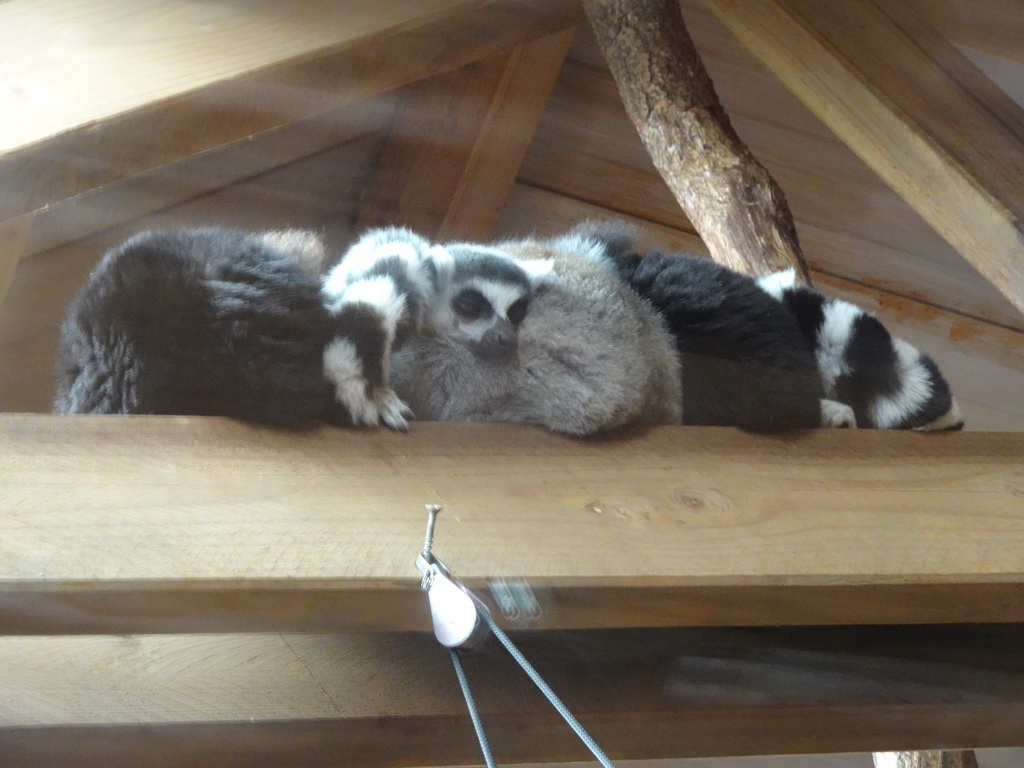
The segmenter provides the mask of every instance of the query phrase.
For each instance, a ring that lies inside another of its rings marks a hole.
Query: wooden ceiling
[[[84,13],[71,1],[0,3],[0,44],[12,66],[0,91],[0,112],[24,116],[0,127],[0,410],[48,411],[56,333],[64,308],[103,249],[140,227],[217,223],[249,227],[307,226],[323,230],[337,250],[362,226],[397,221],[439,238],[481,238],[563,230],[582,218],[615,217],[635,221],[648,245],[701,251],[702,245],[645,153],[588,29],[576,2],[421,0],[414,2],[264,3],[257,13],[241,5],[202,10],[185,3],[104,1]],[[1015,254],[1024,196],[1017,182],[1024,167],[1024,117],[1010,97],[1024,95],[1024,20],[1013,0],[972,2],[969,14],[954,0],[918,0],[897,11],[863,0],[824,5],[795,0],[761,4],[684,0],[684,16],[733,124],[787,193],[816,285],[874,310],[898,333],[933,355],[946,371],[972,429],[1024,429],[1024,316],[1019,312],[1021,261]]]

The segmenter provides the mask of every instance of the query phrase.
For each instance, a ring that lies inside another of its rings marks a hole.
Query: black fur
[[[905,370],[899,358],[892,335],[877,318],[843,301],[825,296],[804,285],[795,284],[782,290],[781,301],[793,315],[808,342],[820,349],[825,357],[836,358],[826,365],[840,370],[825,396],[851,406],[859,427],[905,429],[924,428],[951,411],[954,401],[949,385],[932,359],[919,352],[918,365],[912,373]],[[827,317],[840,317],[848,326],[849,335],[842,349],[832,349],[833,341],[819,339]],[[872,406],[881,399],[899,396],[905,410],[896,418],[885,424],[877,423]],[[924,375],[927,380],[927,393],[916,403],[906,398],[904,377]],[[954,421],[945,429],[961,429],[963,421]]]
[[[735,426],[758,431],[773,431],[820,426],[823,389],[813,349],[799,329],[792,315],[750,278],[727,269],[711,261],[684,254],[653,253],[642,256],[623,248],[620,241],[613,255],[623,280],[660,311],[676,341],[682,359],[683,381],[683,421],[687,424]]]
[[[180,414],[223,415],[256,422],[297,425],[321,418],[324,408],[322,356],[333,322],[321,302],[319,279],[293,256],[266,243],[260,236],[213,228],[171,232],[148,232],[136,236],[105,255],[71,305],[63,325],[57,360],[55,411],[63,413]]]

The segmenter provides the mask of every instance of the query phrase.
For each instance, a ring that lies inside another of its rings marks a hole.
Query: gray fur
[[[470,344],[426,322],[423,333],[395,354],[392,363],[392,386],[421,419],[455,421],[501,421],[538,423],[558,432],[583,436],[631,424],[679,423],[681,416],[679,361],[673,342],[658,314],[625,285],[603,263],[603,245],[585,238],[571,237],[545,241],[530,239],[501,243],[488,249],[498,258],[513,258],[528,266],[529,261],[551,259],[551,270],[536,283],[525,318],[519,328],[517,347],[506,357],[481,356]],[[464,246],[450,248],[457,261]]]

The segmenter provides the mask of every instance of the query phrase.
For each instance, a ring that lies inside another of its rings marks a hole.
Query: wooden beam
[[[524,425],[417,423],[410,434],[325,428],[299,434],[258,428],[220,419],[153,417],[64,417],[2,414],[0,418],[0,625],[6,633],[47,633],[411,629],[428,627],[412,562],[422,540],[426,502],[447,505],[434,546],[459,576],[484,591],[495,577],[526,579],[538,592],[545,611],[535,627],[583,628],[634,626],[1024,621],[1024,590],[1020,554],[1024,545],[1024,433],[966,433],[926,436],[914,433],[813,431],[781,437],[748,435],[734,430],[666,427],[606,440],[576,441]]]
[[[135,221],[149,215],[208,195],[298,161],[323,162],[316,155],[366,135],[386,131],[394,110],[394,91],[349,103],[342,107],[273,129],[80,194],[36,213],[31,233],[25,244],[22,259],[77,241],[81,241],[100,231]]]
[[[1024,191],[1019,183],[1024,174],[1024,111],[1000,91],[955,48],[904,4],[881,5],[868,0],[820,3],[809,0],[773,0],[751,4],[741,0],[705,0],[711,9],[784,83],[1012,303],[1024,312]]]
[[[626,5],[616,0],[582,0],[625,106],[658,170],[710,250],[713,260],[745,274],[762,275],[793,267],[804,280],[809,279],[792,218],[782,190],[733,130],[684,24],[677,0],[634,0]]]
[[[431,239],[487,240],[517,174],[576,30],[571,29],[516,48],[446,74],[406,87],[374,177],[365,194],[357,228],[403,224]]]
[[[104,768],[243,765],[270,768],[340,765],[381,766],[478,764],[479,753],[448,656],[429,634],[396,634],[0,638],[0,676],[4,681],[5,706],[0,709],[0,742],[5,768]],[[922,629],[685,630],[519,633],[515,642],[614,760],[927,747],[1009,746],[1024,739],[1024,670],[1019,652],[1024,636],[1019,627]],[[582,745],[494,640],[463,660],[496,757],[503,763],[533,764],[586,759]]]

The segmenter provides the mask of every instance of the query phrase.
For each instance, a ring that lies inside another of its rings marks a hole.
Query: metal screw
[[[433,535],[437,516],[443,508],[443,505],[435,504],[427,504],[426,508],[428,512],[428,519],[424,545],[422,553],[425,560],[431,560],[431,554]]]

